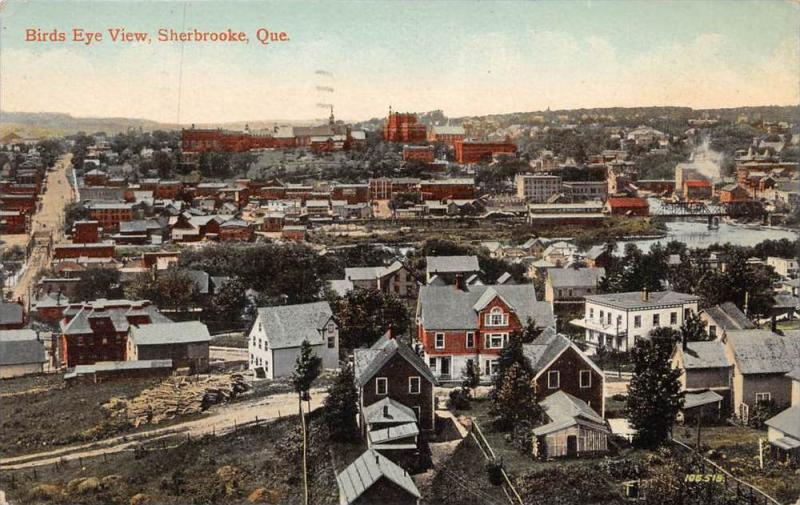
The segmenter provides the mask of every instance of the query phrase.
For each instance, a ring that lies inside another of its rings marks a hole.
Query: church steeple
[[[333,109],[333,105],[330,105],[330,111],[329,121],[329,125],[332,126],[335,124],[335,121]]]

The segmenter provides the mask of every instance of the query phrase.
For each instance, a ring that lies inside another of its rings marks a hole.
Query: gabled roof
[[[427,380],[433,384],[437,385],[437,380],[427,365],[417,353],[407,345],[392,338],[388,338],[384,336],[369,349],[354,349],[354,365],[357,385],[360,387],[367,383],[383,366],[397,354],[408,362]]]
[[[727,345],[730,345],[735,359],[741,373],[746,374],[788,373],[800,365],[800,339],[775,334],[768,330],[739,330],[727,332]]]
[[[37,340],[37,334],[35,330],[27,329],[5,330],[0,330],[0,342],[7,341],[36,340]]]
[[[314,302],[310,303],[268,307],[258,309],[258,318],[264,329],[270,349],[299,347],[305,339],[312,345],[319,345],[323,343],[322,330],[333,315],[330,305],[326,302]]]
[[[705,309],[705,311],[718,325],[721,329],[726,331],[730,330],[753,329],[756,327],[736,305],[730,302],[724,302],[726,303]]]
[[[686,350],[680,345],[676,346],[676,352],[682,352],[683,356],[683,368],[688,369],[722,368],[731,366],[726,355],[724,344],[720,341],[698,341],[696,342],[686,342]]]
[[[23,308],[21,304],[10,302],[0,302],[0,324],[19,324],[23,323]]]
[[[196,287],[199,294],[208,294],[209,290],[209,286],[210,276],[206,272],[199,270],[186,270],[185,272],[187,276],[191,278],[194,282]]]
[[[385,478],[416,498],[421,498],[421,494],[408,472],[373,449],[369,449],[340,473],[336,477],[340,493],[340,504],[347,505],[354,503],[360,496],[381,479]]]
[[[796,405],[783,411],[765,422],[766,425],[779,431],[793,438],[800,443],[800,405]]]
[[[605,268],[600,267],[598,268],[558,268],[548,269],[547,273],[554,288],[567,287],[595,287],[606,274]]]
[[[369,439],[373,444],[384,444],[410,437],[418,436],[419,430],[416,422],[411,422],[396,426],[392,426],[371,431],[368,434]],[[379,445],[375,449],[380,449]]]
[[[426,285],[420,289],[419,298],[420,316],[423,327],[427,330],[436,330],[475,329],[479,328],[478,311],[496,297],[500,298],[517,316],[521,324],[525,324],[530,317],[540,327],[552,326],[553,320],[552,308],[548,302],[537,302],[535,290],[532,284],[515,284],[489,285],[469,284],[466,290],[457,289],[453,286]]]
[[[584,353],[565,336],[556,332],[554,328],[548,327],[532,342],[527,344],[523,344],[523,355],[527,358],[532,369],[536,377],[542,374],[552,362],[566,350],[571,347],[599,374],[604,377],[602,370]]]
[[[800,366],[798,366],[785,375],[789,378],[796,381],[800,381]]]
[[[127,333],[130,326],[127,316],[146,316],[151,324],[158,323],[170,323],[170,319],[160,313],[157,308],[148,301],[113,300],[100,299],[90,302],[74,304],[64,311],[64,315],[71,318],[66,324],[62,323],[62,334],[67,335],[94,334],[90,321],[94,319],[109,318],[116,333]]]
[[[204,342],[209,342],[211,338],[206,325],[198,321],[188,321],[184,322],[178,322],[151,324],[140,326],[132,326],[130,333],[130,337],[135,344],[140,345],[154,345],[177,344]]]
[[[427,266],[426,269],[428,274],[441,273],[476,272],[480,270],[477,256],[463,256],[430,256],[426,257]]]
[[[540,402],[551,422],[534,429],[534,436],[542,436],[574,425],[587,423],[592,426],[610,433],[605,420],[582,400],[562,391],[557,391]]]

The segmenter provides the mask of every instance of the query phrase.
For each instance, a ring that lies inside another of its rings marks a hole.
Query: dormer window
[[[495,307],[485,316],[485,324],[488,326],[508,326],[508,314],[504,313],[499,307]]]

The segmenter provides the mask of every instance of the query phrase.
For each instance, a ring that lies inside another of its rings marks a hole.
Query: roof
[[[142,326],[133,326],[130,331],[130,336],[133,342],[138,345],[153,345],[180,344],[202,342],[208,342],[211,338],[206,325],[198,321],[188,321],[184,322],[177,322],[150,324]]]
[[[800,381],[800,366],[798,366],[785,375],[789,378],[796,381]]]
[[[373,449],[368,449],[336,477],[340,493],[340,503],[349,505],[353,503],[365,492],[380,479],[385,478],[416,498],[421,499],[421,495],[408,472]]]
[[[18,329],[14,330],[4,330],[0,331],[0,342],[7,341],[36,340],[37,340],[37,334],[34,330],[28,329]]]
[[[5,366],[43,363],[46,361],[44,345],[41,341],[35,339],[33,340],[0,340],[0,366]]]
[[[618,208],[648,208],[649,205],[646,199],[640,198],[613,197],[608,199],[608,203],[611,207]]]
[[[480,270],[477,256],[465,256],[430,256],[426,257],[427,267],[427,273],[447,273],[470,272],[476,272]]]
[[[548,327],[532,342],[527,344],[523,344],[523,354],[528,360],[532,370],[538,376],[562,353],[568,348],[573,347],[598,374],[605,376],[602,371],[589,357],[573,344],[571,340],[565,336],[556,332],[554,328]]]
[[[421,287],[419,295],[420,319],[423,326],[426,330],[478,329],[478,307],[482,307],[489,303],[495,296],[499,296],[517,316],[523,326],[529,318],[534,320],[539,327],[551,326],[553,319],[552,308],[548,302],[537,302],[535,290],[532,284],[519,284],[485,285],[473,284],[468,286],[466,290],[459,290],[452,286],[429,285]]]
[[[434,126],[432,127],[434,134],[439,135],[465,135],[465,129],[461,126],[455,126],[443,125],[441,126]]]
[[[415,413],[412,409],[393,399],[387,397],[363,408],[363,414],[366,424],[377,424],[416,423],[417,421]]]
[[[731,302],[725,302],[723,304],[708,308],[703,311],[716,322],[720,329],[725,330],[752,329],[756,327],[736,305]]]
[[[775,334],[768,330],[756,330],[738,330],[728,332],[726,338],[732,349],[735,360],[742,374],[756,374],[781,373],[785,374],[800,366],[800,339]]]
[[[731,366],[726,355],[724,344],[720,341],[698,341],[696,342],[687,342],[685,351],[681,346],[676,346],[676,351],[680,349],[683,354],[683,368],[688,369],[722,368]]]
[[[605,275],[605,268],[556,268],[548,270],[548,275],[552,286],[556,288],[563,287],[579,287],[596,286]]]
[[[303,341],[307,341],[312,345],[319,345],[323,343],[322,330],[333,315],[330,305],[326,302],[316,302],[310,303],[258,308],[258,318],[264,329],[270,349],[300,347]]]
[[[394,261],[391,265],[387,266],[365,267],[357,267],[345,268],[345,280],[373,280],[395,272],[404,267],[399,261]]]
[[[0,302],[0,324],[22,324],[24,321],[22,305],[12,302]]]
[[[210,276],[206,272],[199,270],[185,270],[186,275],[191,278],[194,282],[199,294],[208,294],[209,290],[209,286]]]
[[[587,404],[583,401],[563,391],[557,391],[540,402],[551,422],[539,427],[535,428],[533,432],[535,436],[542,436],[584,422],[594,425],[595,427],[610,433],[604,419],[600,416]]]
[[[686,393],[685,397],[685,401],[683,406],[683,410],[694,408],[719,402],[723,400],[723,397],[713,391],[705,391],[698,393]]]
[[[372,444],[381,444],[419,435],[419,430],[415,421],[397,426],[392,426],[375,430],[369,432],[368,436]]]
[[[795,439],[800,446],[800,404],[787,409],[766,421],[765,424],[771,428],[773,428]]]
[[[62,334],[67,335],[91,334],[94,333],[89,319],[98,318],[110,318],[115,332],[122,333],[128,333],[129,327],[128,316],[135,315],[139,316],[144,315],[148,316],[150,323],[167,323],[172,321],[160,313],[157,308],[148,301],[113,300],[100,299],[90,302],[74,304],[65,310],[65,316],[74,315],[66,324],[62,323]]]
[[[706,180],[690,180],[683,183],[688,187],[711,187],[711,182]]]
[[[388,362],[397,354],[398,354],[409,363],[427,380],[436,386],[437,381],[430,369],[418,354],[406,344],[399,342],[395,339],[384,336],[369,349],[354,349],[354,358],[356,382],[359,386],[363,386]]]
[[[642,300],[643,293],[638,291],[630,292],[590,295],[585,296],[586,302],[595,302],[622,309],[642,309],[652,307],[668,305],[679,305],[697,302],[701,299],[698,296],[670,291],[650,292],[647,302]]]

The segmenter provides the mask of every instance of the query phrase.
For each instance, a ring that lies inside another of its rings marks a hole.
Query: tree
[[[519,363],[513,363],[504,375],[500,388],[494,396],[490,412],[494,417],[494,427],[504,431],[511,429],[517,424],[523,422],[536,423],[542,418],[542,410],[537,401],[536,383],[529,371]]]
[[[699,314],[689,310],[680,329],[681,339],[687,342],[702,341],[710,340],[710,337],[706,331],[706,323],[700,318]]]
[[[101,268],[94,267],[87,270],[81,276],[81,282],[78,283],[75,289],[75,301],[89,301],[101,298],[119,298],[122,294],[122,290],[120,284],[120,271],[115,269]]]
[[[473,390],[480,384],[480,373],[479,368],[476,362],[470,359],[467,364],[462,373],[462,382],[461,386],[466,389]]]
[[[376,289],[368,289],[356,288],[335,302],[334,311],[340,326],[340,337],[343,349],[351,349],[364,345],[370,345],[383,335],[390,327],[395,335],[405,334],[409,329],[411,320],[408,310],[403,302],[391,295]]]
[[[679,380],[682,370],[671,368],[670,357],[675,344],[680,339],[680,333],[670,328],[659,328],[652,331],[649,338],[639,340],[631,351],[631,355],[634,366],[634,373],[629,386],[625,411],[631,425],[636,431],[633,442],[636,447],[653,449],[662,445],[668,440],[679,410],[682,408],[684,400]]]
[[[303,469],[304,491],[304,503],[308,505],[308,485],[307,480],[308,476],[307,463],[307,430],[304,412],[302,406],[303,399],[310,402],[310,389],[313,382],[320,374],[322,360],[314,354],[313,349],[308,341],[304,340],[301,346],[300,352],[296,360],[295,369],[290,380],[293,388],[298,394],[299,415],[300,415],[303,439]]]
[[[352,365],[347,364],[340,372],[329,389],[327,398],[325,399],[323,415],[331,438],[338,441],[351,441],[358,439],[358,428],[356,419],[358,414],[358,394],[355,383],[355,375]]]
[[[176,311],[186,309],[197,299],[197,287],[193,278],[184,270],[177,268],[169,268],[153,279],[152,274],[147,272],[140,274],[125,287],[125,295],[130,299],[149,299],[161,307],[168,307]]]
[[[233,278],[226,281],[214,295],[212,300],[213,310],[217,318],[223,318],[228,321],[232,322],[236,322],[240,320],[248,301],[244,284],[237,278]]]

